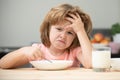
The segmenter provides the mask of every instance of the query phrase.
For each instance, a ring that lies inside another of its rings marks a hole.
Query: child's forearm
[[[77,33],[79,41],[80,41],[80,43],[82,51],[82,56],[81,54],[82,58],[82,62],[84,66],[84,67],[89,68],[91,67],[92,63],[91,64],[92,60],[92,44],[91,44],[89,39],[85,31],[84,30]]]
[[[14,68],[25,64],[29,62],[29,61],[25,55],[22,50],[22,49],[22,48],[15,51],[9,53],[2,58],[0,60],[0,68]]]

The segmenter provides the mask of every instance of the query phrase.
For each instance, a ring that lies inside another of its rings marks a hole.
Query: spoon
[[[51,63],[52,63],[52,61],[48,59],[44,58],[45,60]]]

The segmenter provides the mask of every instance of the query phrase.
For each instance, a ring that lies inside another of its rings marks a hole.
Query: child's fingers
[[[75,13],[76,15],[79,19],[79,20],[83,21],[82,20],[79,14],[77,13]]]
[[[74,19],[73,19],[69,17],[64,18],[71,23],[73,23]]]
[[[76,14],[70,13],[67,15],[73,19],[77,19],[78,17],[77,18]]]
[[[69,13],[67,17],[66,16],[66,20],[70,21],[72,23],[77,20],[79,19],[81,22],[81,18],[77,12],[75,14]]]

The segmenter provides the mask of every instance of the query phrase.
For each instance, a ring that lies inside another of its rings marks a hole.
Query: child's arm
[[[77,33],[78,39],[79,39],[82,51],[82,53],[80,53],[77,57],[82,63],[85,68],[91,68],[92,64],[92,45],[85,31],[86,30],[82,30],[78,32]]]
[[[23,53],[22,49],[22,48],[15,51],[9,53],[3,57],[0,61],[0,67],[3,68],[12,68],[20,66],[25,64],[28,63],[28,60],[24,53]]]
[[[90,68],[92,64],[92,45],[88,37],[84,27],[84,23],[82,22],[81,18],[78,14],[77,12],[76,15],[72,14],[68,14],[73,18],[67,17],[66,19],[72,23],[71,26],[74,30],[77,35],[77,36],[79,40],[79,44],[80,42],[82,53],[81,51],[77,57],[79,61],[80,59],[80,61],[83,65],[85,68]]]
[[[0,60],[0,68],[13,68],[24,65],[25,64],[29,62],[29,60],[33,60],[40,59],[41,56],[40,49],[36,47],[24,47],[22,48],[21,48],[15,51],[9,53],[2,58]]]

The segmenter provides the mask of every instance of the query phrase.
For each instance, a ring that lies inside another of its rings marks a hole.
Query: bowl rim
[[[47,60],[35,60],[35,61],[30,61],[31,64],[36,68],[41,70],[62,70],[65,69],[73,65],[73,61],[72,60],[52,60],[53,61],[53,63],[49,62]],[[43,64],[43,65],[36,65],[38,63],[38,64],[40,63],[40,64]],[[59,64],[57,67],[55,65]],[[48,65],[44,67],[44,65]],[[62,64],[65,64],[64,66]],[[59,66],[59,65],[62,65],[62,66]],[[49,66],[49,67],[48,66]],[[53,67],[53,68],[52,67]]]

